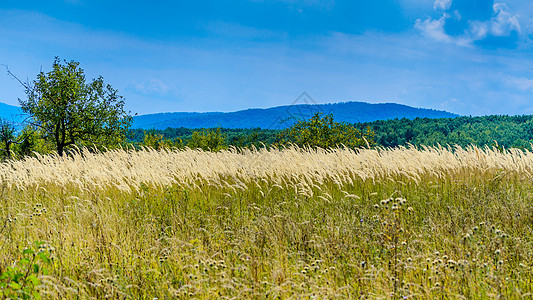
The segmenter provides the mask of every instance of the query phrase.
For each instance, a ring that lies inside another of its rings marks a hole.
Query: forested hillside
[[[441,119],[419,118],[413,120],[405,119],[399,119],[356,124],[360,129],[368,126],[376,133],[376,144],[386,147],[404,146],[408,144],[419,145],[431,145],[444,144],[465,146],[473,144],[478,146],[495,145],[506,147],[530,148],[533,141],[533,116],[493,116],[447,118]]]

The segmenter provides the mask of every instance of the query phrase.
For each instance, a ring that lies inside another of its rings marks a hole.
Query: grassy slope
[[[495,298],[499,296],[514,298],[533,291],[532,276],[533,259],[531,223],[533,212],[531,205],[533,154],[507,153],[473,148],[453,152],[434,149],[423,151],[400,149],[383,151],[365,150],[358,154],[340,150],[330,153],[313,153],[294,150],[238,153],[231,152],[209,153],[197,151],[113,153],[62,160],[50,157],[0,165],[1,217],[14,219],[1,232],[0,265],[2,269],[20,257],[20,249],[39,239],[52,246],[54,260],[42,282],[41,293],[54,298],[151,298],[190,297],[209,298],[226,297],[249,298],[305,296],[358,298],[362,297],[413,296],[430,299],[440,297]],[[405,203],[381,201],[391,197],[407,199]]]

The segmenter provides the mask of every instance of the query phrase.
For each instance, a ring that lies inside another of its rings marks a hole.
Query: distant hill
[[[265,109],[250,109],[233,112],[223,113],[219,112],[199,113],[178,112],[174,113],[163,113],[142,115],[134,117],[133,128],[149,129],[184,128],[209,128],[219,126],[225,128],[248,128],[281,129],[288,127],[294,123],[296,119],[308,119],[317,112],[322,112],[326,114],[332,113],[335,121],[352,123],[401,118],[413,119],[418,117],[423,118],[443,118],[458,117],[459,115],[439,110],[416,108],[400,104],[390,103],[373,104],[362,102],[342,102],[344,103],[326,104],[281,106]]]
[[[19,107],[6,104],[0,102],[0,118],[10,121],[10,122],[19,123],[24,119],[23,113]]]

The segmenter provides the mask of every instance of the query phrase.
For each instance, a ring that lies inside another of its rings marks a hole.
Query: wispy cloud
[[[493,5],[493,8],[495,15],[494,17],[487,21],[474,21],[471,23],[470,34],[472,40],[480,40],[485,38],[490,35],[499,37],[508,36],[514,31],[520,33],[521,30],[519,21],[517,16],[510,13],[508,8],[506,4],[502,3],[497,3]]]
[[[154,94],[163,95],[170,91],[171,89],[170,85],[169,85],[165,83],[161,80],[157,78],[152,78],[142,82],[134,84],[134,89],[138,92],[142,94],[149,95]]]
[[[417,29],[425,36],[440,42],[450,42],[454,39],[445,32],[444,27],[446,21],[447,15],[445,14],[440,18],[435,20],[430,18],[423,21],[420,19],[416,20],[415,27]]]
[[[531,79],[524,77],[520,77],[506,76],[505,78],[507,83],[511,86],[517,88],[521,91],[524,92],[528,92],[533,91],[533,79]]]

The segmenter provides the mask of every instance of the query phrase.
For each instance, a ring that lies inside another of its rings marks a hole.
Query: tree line
[[[314,134],[305,130],[306,126],[313,127],[313,119],[302,122],[286,130],[248,129],[230,129],[226,128],[210,129],[203,129],[199,131],[218,130],[221,134],[220,144],[226,147],[246,147],[277,146],[290,143],[301,145],[317,145],[325,148],[329,146],[342,144],[357,147],[366,145],[364,139],[359,140],[359,144],[350,144],[344,140],[340,143],[336,138],[342,138],[342,134],[354,128],[358,130],[357,137],[362,131],[370,146],[378,147],[419,146],[458,145],[462,147],[470,145],[506,148],[532,149],[533,139],[533,116],[529,115],[515,116],[497,115],[472,117],[468,116],[450,118],[426,118],[381,120],[372,122],[348,124],[337,134],[333,133],[329,143],[319,143],[320,136],[318,128]],[[144,130],[140,129],[130,130],[129,142],[137,145],[150,144],[150,139],[144,140],[145,136],[156,136],[170,144],[174,141],[174,146],[183,147],[192,139],[192,134],[199,130],[184,128],[168,128],[164,130]],[[333,116],[329,115],[323,116],[314,116],[315,120],[320,118],[327,123],[332,121]],[[294,133],[292,137],[287,136],[290,132]],[[298,132],[302,132],[302,136],[297,136]],[[323,128],[321,132],[329,132]],[[318,140],[310,140],[313,136]]]

